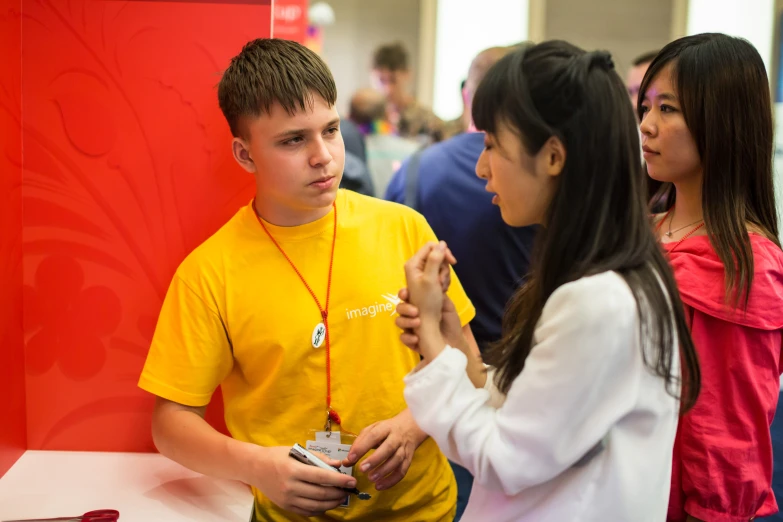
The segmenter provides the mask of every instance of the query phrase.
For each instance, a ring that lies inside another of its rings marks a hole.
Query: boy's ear
[[[252,174],[255,174],[257,170],[252,158],[250,154],[250,150],[248,144],[242,138],[236,137],[232,140],[232,153],[238,164],[248,172]]]

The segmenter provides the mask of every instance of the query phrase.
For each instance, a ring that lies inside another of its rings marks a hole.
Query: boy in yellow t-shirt
[[[234,136],[232,147],[235,160],[256,178],[257,197],[185,259],[176,272],[168,292],[139,385],[158,397],[153,418],[153,439],[161,453],[198,472],[250,483],[256,496],[255,521],[289,521],[317,515],[319,520],[356,520],[447,521],[453,517],[457,491],[449,465],[436,446],[414,423],[403,401],[403,377],[415,367],[419,358],[399,342],[400,331],[394,326],[398,290],[405,285],[403,264],[434,235],[422,216],[401,206],[338,189],[344,165],[344,148],[335,107],[336,89],[329,69],[317,55],[295,42],[262,38],[248,43],[225,71],[219,86],[219,101]],[[287,455],[294,442],[303,445],[328,424],[336,432],[359,434],[342,464],[355,466],[351,477],[299,463]],[[202,417],[217,385],[222,385],[229,438],[215,431]],[[451,296],[467,334],[474,310],[452,273]],[[370,501],[351,496],[347,507],[342,507],[348,487],[373,494]]]

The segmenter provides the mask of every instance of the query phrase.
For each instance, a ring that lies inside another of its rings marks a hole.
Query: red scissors
[[[12,520],[2,521],[5,522],[52,522],[56,521],[63,522],[118,522],[120,516],[119,511],[110,509],[101,509],[87,512],[82,515],[67,517],[44,518],[28,519]]]

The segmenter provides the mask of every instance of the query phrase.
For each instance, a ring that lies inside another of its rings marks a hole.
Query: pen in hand
[[[289,452],[289,456],[305,464],[315,466],[332,472],[342,473],[342,471],[338,468],[328,465],[315,455],[298,444],[295,444]],[[339,488],[347,492],[355,495],[361,500],[367,500],[371,499],[371,495],[367,493],[359,491],[356,487],[352,488]]]

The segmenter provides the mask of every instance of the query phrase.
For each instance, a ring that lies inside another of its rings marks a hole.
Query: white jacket
[[[525,363],[524,371],[514,380],[506,398],[496,389],[490,372],[485,389],[476,389],[466,375],[466,355],[449,346],[423,369],[406,376],[405,398],[419,426],[434,439],[449,458],[465,467],[476,477],[463,522],[590,522],[665,521],[669,496],[672,455],[680,402],[667,393],[663,379],[654,375],[643,362],[636,302],[623,278],[611,271],[563,285],[548,299],[535,332],[535,344]],[[674,371],[679,370],[679,349],[674,350]]]

